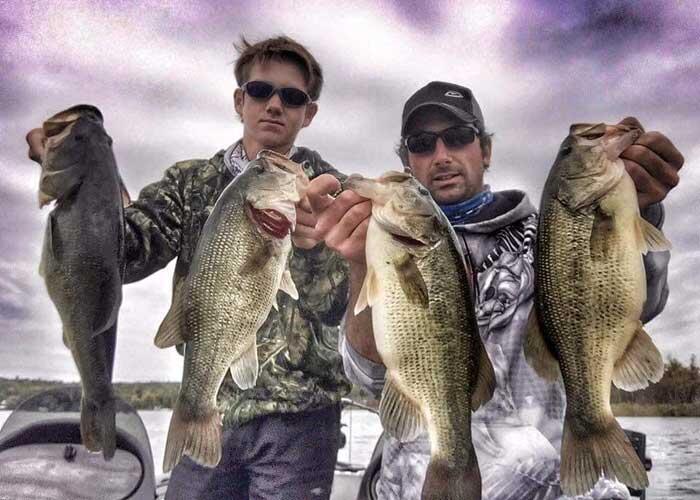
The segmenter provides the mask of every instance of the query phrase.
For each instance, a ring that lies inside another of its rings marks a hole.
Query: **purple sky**
[[[670,270],[671,297],[665,312],[647,327],[662,353],[687,360],[692,353],[700,354],[700,285],[695,276],[700,259],[700,233],[696,209],[700,182],[697,164],[700,159],[700,11],[694,2],[633,1],[617,2],[448,2],[390,1],[332,5],[328,2],[87,2],[5,2],[0,5],[0,166],[3,182],[0,186],[0,329],[4,340],[0,355],[0,376],[28,376],[77,380],[77,373],[61,339],[59,321],[36,270],[48,208],[37,209],[38,166],[26,159],[25,133],[55,112],[75,103],[89,102],[101,108],[123,176],[132,196],[176,160],[210,156],[238,138],[242,130],[230,104],[235,82],[232,74],[233,44],[242,33],[251,40],[286,32],[308,46],[324,66],[326,80],[319,113],[311,127],[302,132],[299,142],[318,150],[341,170],[372,175],[400,166],[393,152],[403,101],[416,89],[431,80],[455,81],[474,89],[494,138],[493,162],[487,179],[495,189],[524,188],[537,205],[543,181],[571,122],[617,120],[635,114],[648,129],[661,130],[673,140],[686,157],[680,185],[668,198],[665,233],[674,245]],[[180,380],[182,359],[172,351],[159,351],[151,341],[168,306],[172,266],[141,282],[126,287],[120,318],[116,373],[117,380]]]

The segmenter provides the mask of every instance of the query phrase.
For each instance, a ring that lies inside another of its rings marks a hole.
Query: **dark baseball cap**
[[[435,106],[446,110],[463,122],[474,124],[480,131],[484,131],[484,120],[480,107],[471,90],[465,87],[447,82],[433,81],[417,91],[406,101],[402,116],[401,137],[405,136],[407,123],[416,111],[428,107]]]

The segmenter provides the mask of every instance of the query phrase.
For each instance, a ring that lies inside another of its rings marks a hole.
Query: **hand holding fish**
[[[678,184],[679,180],[678,171],[684,164],[684,157],[667,137],[659,132],[653,131],[643,133],[633,144],[623,151],[621,158],[636,187],[640,209],[661,201],[667,196],[668,192]],[[634,117],[627,117],[619,123],[644,130],[640,122]]]
[[[317,221],[317,217],[312,210],[307,196],[305,196],[301,201],[296,204],[296,226],[291,235],[292,241],[295,247],[308,250],[316,246],[320,240],[317,236],[315,228]]]
[[[340,182],[334,177],[329,174],[324,174],[311,181],[307,194],[312,210],[317,217],[316,230],[317,237],[325,242],[327,246],[341,255],[352,264],[365,266],[365,240],[372,207],[369,200],[349,190],[344,191],[334,198],[330,195],[340,189]]]

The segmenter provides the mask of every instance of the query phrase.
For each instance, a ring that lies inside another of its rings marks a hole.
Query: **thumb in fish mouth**
[[[605,129],[605,134],[603,140],[604,148],[609,159],[613,161],[620,157],[623,151],[633,144],[644,132],[640,129],[632,126],[620,125],[607,125]]]
[[[360,196],[370,199],[380,204],[385,204],[390,196],[390,191],[387,186],[383,184],[378,179],[366,178],[358,174],[351,174],[346,180],[342,182],[342,190],[349,190],[353,191]]]

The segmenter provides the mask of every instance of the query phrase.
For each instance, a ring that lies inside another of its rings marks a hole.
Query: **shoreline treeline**
[[[618,416],[700,416],[700,367],[697,362],[696,356],[692,354],[689,365],[686,366],[671,356],[665,364],[664,376],[659,382],[639,391],[631,392],[622,391],[613,386],[611,397],[614,412]]]
[[[615,416],[691,416],[700,417],[700,367],[694,354],[687,366],[671,356],[666,363],[664,377],[656,384],[652,384],[648,388],[633,392],[621,391],[613,386],[611,396]],[[136,382],[134,383],[115,383],[114,388],[118,395],[138,410],[168,409],[174,407],[180,384],[176,382]],[[47,389],[61,387],[67,383],[37,379],[25,379],[17,377],[13,379],[0,377],[0,410],[11,410],[27,398]],[[370,406],[376,406],[370,395],[358,387],[354,387],[349,397],[357,402]]]

